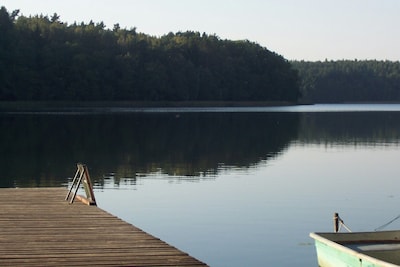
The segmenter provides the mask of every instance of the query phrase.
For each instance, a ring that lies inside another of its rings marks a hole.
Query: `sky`
[[[121,27],[129,29],[135,27],[137,31],[154,36],[161,36],[170,32],[187,31],[197,31],[201,33],[215,34],[222,39],[239,40],[247,39],[283,56],[287,59],[314,61],[351,59],[366,60],[370,59],[400,61],[400,0],[236,0],[82,0],[1,0],[0,5],[6,7],[9,12],[18,9],[25,16],[41,14],[50,16],[57,12],[61,21],[69,23],[78,22],[104,22],[108,28],[113,28],[114,24],[119,23]]]

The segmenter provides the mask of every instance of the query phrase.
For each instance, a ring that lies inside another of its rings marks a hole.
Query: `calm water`
[[[333,231],[332,216],[337,211],[353,231],[373,230],[400,214],[399,172],[400,144],[400,105],[316,105],[311,106],[262,108],[156,109],[64,109],[23,112],[0,112],[0,139],[1,163],[0,187],[66,186],[75,172],[75,162],[85,162],[88,166],[96,186],[95,194],[100,207],[143,229],[212,266],[317,266],[314,246],[307,234],[314,231]],[[395,222],[385,229],[400,228],[400,222]]]

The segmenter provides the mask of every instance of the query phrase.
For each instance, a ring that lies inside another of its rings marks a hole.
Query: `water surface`
[[[66,186],[75,172],[75,162],[87,163],[96,186],[95,193],[100,207],[145,230],[212,266],[317,266],[314,246],[307,234],[314,231],[333,231],[332,216],[337,211],[353,231],[373,230],[399,214],[398,171],[400,151],[400,105],[315,105],[307,106],[255,108],[157,109],[108,108],[83,110],[69,109],[58,110],[5,112],[0,113],[0,126],[1,132],[0,149],[2,153],[0,187]],[[399,223],[395,222],[386,229],[399,228]]]

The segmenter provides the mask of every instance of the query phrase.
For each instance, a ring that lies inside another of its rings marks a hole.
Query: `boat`
[[[341,233],[311,233],[310,237],[314,239],[317,253],[318,264],[321,267],[389,267],[400,266],[400,231],[383,231],[379,232],[363,232]]]
[[[335,232],[325,233],[310,233],[310,237],[314,239],[316,248],[318,263],[319,267],[391,267],[400,266],[400,230],[390,231],[358,232],[351,232],[339,233],[337,227],[338,223],[336,220]],[[341,223],[343,222],[339,219]]]

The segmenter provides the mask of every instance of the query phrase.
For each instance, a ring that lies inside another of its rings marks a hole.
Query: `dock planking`
[[[105,211],[95,206],[89,206],[77,201],[71,204],[64,200],[67,190],[63,188],[9,188],[0,190],[0,266],[188,266],[207,266],[207,265],[159,239]]]

